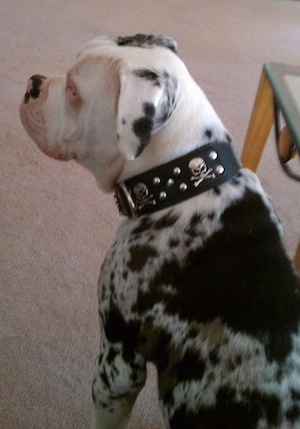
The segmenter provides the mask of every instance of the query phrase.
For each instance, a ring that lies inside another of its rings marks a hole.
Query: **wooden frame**
[[[241,159],[244,166],[254,171],[256,171],[264,150],[270,132],[275,119],[274,112],[274,97],[272,88],[267,76],[263,70],[261,77],[248,129],[242,153]],[[296,267],[300,272],[300,242],[299,242],[294,261]]]

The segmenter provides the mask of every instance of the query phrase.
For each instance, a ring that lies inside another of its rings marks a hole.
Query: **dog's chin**
[[[24,103],[22,102],[19,109],[21,122],[27,133],[41,151],[44,154],[51,158],[56,160],[67,161],[75,158],[75,156],[71,154],[65,154],[57,147],[60,145],[54,145],[53,147],[49,147],[45,141],[45,131],[43,126],[38,124],[32,120],[30,116],[24,107]]]
[[[34,120],[35,119],[30,112],[27,111],[24,106],[24,103],[21,103],[19,110],[20,118],[23,126],[30,138],[40,147],[42,146],[42,142],[44,141],[45,129],[44,125],[38,121]]]
[[[68,161],[74,158],[70,156],[62,154],[59,150],[55,149],[50,149],[40,148],[40,149],[44,154],[53,159],[61,161]]]
[[[50,158],[61,161],[68,161],[72,159],[75,159],[75,156],[70,154],[65,154],[60,151],[57,147],[53,147],[49,148],[44,142],[37,141],[33,139],[36,145],[43,154]]]

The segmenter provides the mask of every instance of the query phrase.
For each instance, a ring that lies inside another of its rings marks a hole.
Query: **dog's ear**
[[[120,71],[120,91],[118,103],[117,122],[117,134],[120,152],[127,160],[132,160],[139,156],[150,142],[151,136],[161,128],[170,116],[174,108],[176,87],[174,79],[170,79],[169,75],[166,73],[161,74],[149,69],[139,69],[131,71]]]

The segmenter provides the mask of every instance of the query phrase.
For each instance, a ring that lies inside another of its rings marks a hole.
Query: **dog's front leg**
[[[141,357],[135,355],[133,359],[125,359],[124,356],[123,344],[121,342],[111,343],[105,338],[105,334],[102,332],[101,347],[101,351],[96,364],[93,385],[93,395],[94,407],[93,422],[92,429],[122,429],[126,427],[131,415],[132,410],[136,399],[146,380],[146,367],[145,363]]]

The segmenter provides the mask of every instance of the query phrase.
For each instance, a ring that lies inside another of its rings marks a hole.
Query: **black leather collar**
[[[139,175],[124,181],[117,184],[115,191],[115,201],[122,215],[132,218],[136,218],[142,215],[152,213],[179,203],[220,185],[230,180],[236,176],[241,167],[241,164],[230,144],[227,142],[217,142],[208,144],[193,151],[181,157],[147,171]]]

